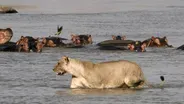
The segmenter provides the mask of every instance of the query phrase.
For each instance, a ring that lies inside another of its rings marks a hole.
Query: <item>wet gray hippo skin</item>
[[[107,41],[103,41],[97,44],[98,47],[99,45],[99,49],[104,50],[128,50],[138,52],[145,52],[146,51],[145,48],[142,47],[143,43],[142,45],[141,41],[126,40],[105,40]],[[130,44],[132,46],[133,45],[134,46],[133,50],[132,47],[130,50]]]
[[[105,50],[127,50],[128,43],[129,44],[133,44],[136,42],[132,40],[106,40],[104,41],[103,41],[97,44],[97,47],[98,45],[100,49]]]
[[[0,14],[3,13],[18,13],[17,10],[16,10],[13,8],[12,7],[0,6]]]
[[[176,49],[180,50],[178,49],[183,50],[184,50],[184,44],[180,46]]]
[[[0,51],[9,52],[14,52],[18,51],[16,47],[16,43],[14,42],[8,42],[4,44],[1,44],[0,47]]]

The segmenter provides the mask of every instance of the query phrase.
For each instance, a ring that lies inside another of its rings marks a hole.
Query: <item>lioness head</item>
[[[68,57],[65,56],[61,58],[55,66],[53,70],[53,71],[57,73],[57,75],[64,75],[67,71],[65,69],[66,64],[67,65],[69,61]]]

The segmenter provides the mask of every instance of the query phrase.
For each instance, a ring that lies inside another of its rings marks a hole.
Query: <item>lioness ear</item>
[[[69,60],[67,56],[63,56],[62,59],[65,64],[68,64]]]

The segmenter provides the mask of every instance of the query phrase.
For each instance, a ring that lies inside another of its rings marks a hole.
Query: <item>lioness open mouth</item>
[[[58,72],[57,75],[64,75],[66,73],[64,72]]]
[[[56,74],[58,75],[62,75],[62,73],[60,72],[58,73]]]

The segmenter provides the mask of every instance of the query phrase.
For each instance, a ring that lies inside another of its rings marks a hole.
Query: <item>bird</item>
[[[161,81],[164,81],[164,76],[160,76]]]
[[[160,76],[160,78],[162,82],[160,85],[160,86],[163,90],[164,80],[165,80],[164,76]]]
[[[60,35],[62,31],[63,27],[64,26],[57,26],[57,33],[54,35]]]

